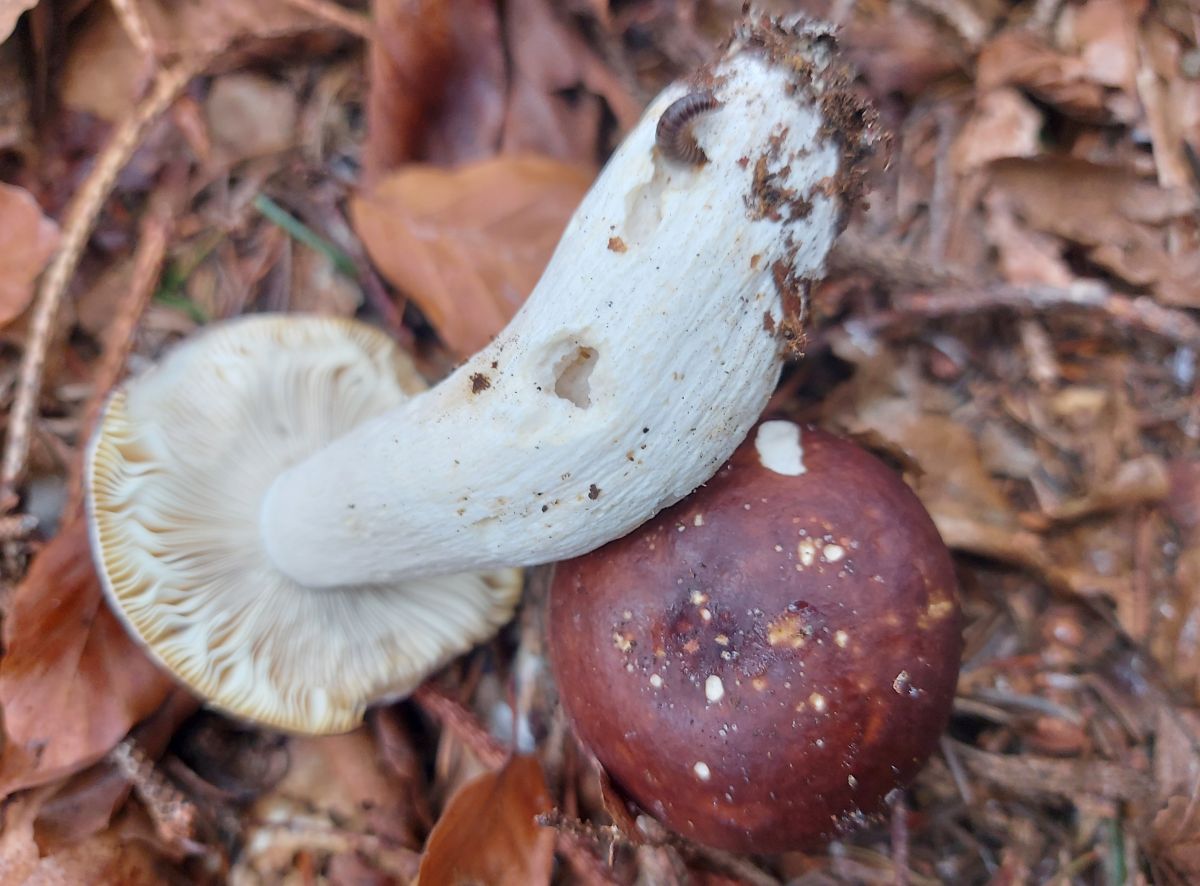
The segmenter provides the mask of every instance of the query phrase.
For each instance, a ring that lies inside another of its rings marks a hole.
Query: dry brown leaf
[[[0,761],[0,796],[57,779],[90,765],[110,750],[134,724],[154,711],[164,700],[173,683],[142,652],[107,607],[92,562],[85,523],[79,519],[61,531],[34,560],[24,580],[15,590],[4,625],[5,655],[0,664],[0,703],[3,707],[6,742]]]
[[[861,14],[847,25],[845,45],[848,57],[870,85],[872,94],[881,96],[897,93],[909,96],[919,95],[936,81],[962,68],[964,62],[948,49],[945,37],[930,19],[913,13],[912,7],[905,4],[888,3],[874,19]],[[866,4],[857,4],[860,12],[868,8]]]
[[[984,46],[979,55],[976,85],[977,90],[988,91],[1003,86],[1013,86],[1025,89],[1041,100],[1075,116],[1088,120],[1102,120],[1108,117],[1105,87],[1090,78],[1088,65],[1080,58],[1063,54],[1047,44],[1031,30],[1012,28],[1001,32]]]
[[[1196,210],[1196,197],[1187,191],[1161,188],[1124,170],[1061,157],[1043,157],[1031,160],[1015,159],[996,161],[988,167],[994,189],[1000,190],[1032,228],[1089,248],[1089,258],[1133,285],[1154,287],[1161,300],[1177,304],[1200,304],[1194,281],[1200,270],[1200,254],[1176,255],[1169,252],[1164,224]]]
[[[1070,7],[1061,29],[1082,62],[1085,76],[1093,82],[1124,91],[1131,96],[1136,92],[1135,78],[1138,67],[1138,19],[1145,6],[1144,0],[1091,0],[1078,8]]]
[[[120,884],[124,886],[160,886],[164,881],[164,872],[157,868],[154,857],[143,843],[132,841],[123,841],[115,832],[109,831],[41,859],[21,886],[62,886],[66,884]]]
[[[642,110],[613,72],[576,33],[564,25],[556,5],[543,0],[514,0],[506,6],[505,39],[512,61],[513,76],[502,144],[505,153],[533,152],[582,163],[593,163],[600,148],[602,126],[606,109],[614,116],[621,131],[632,127]]]
[[[1178,795],[1170,798],[1154,818],[1151,827],[1151,844],[1155,853],[1181,877],[1183,882],[1200,882],[1200,806],[1192,795]]]
[[[469,355],[485,345],[501,329],[531,291],[550,256],[569,217],[581,199],[592,177],[590,171],[543,157],[527,155],[502,157],[450,171],[414,165],[387,176],[372,190],[351,201],[352,223],[381,273],[421,308],[447,345],[459,355]]]
[[[69,46],[65,56],[60,82],[60,93],[63,103],[71,109],[91,113],[106,121],[114,123],[127,118],[153,76],[153,61],[135,46],[110,3],[95,4],[84,20],[71,28]]]
[[[131,790],[130,781],[107,756],[100,762],[54,786],[52,792],[42,804],[35,823],[35,838],[44,852],[79,843],[107,829]],[[159,758],[180,725],[198,710],[199,701],[184,688],[174,688],[160,707],[131,731],[129,739],[151,759]]]
[[[57,247],[59,239],[59,230],[55,223],[44,216],[38,204],[29,192],[19,187],[0,183],[0,329],[24,311],[33,297],[36,279]]]
[[[491,886],[535,886],[549,883],[553,861],[554,831],[536,824],[536,816],[550,811],[551,805],[540,765],[535,757],[519,756],[509,761],[501,770],[481,775],[455,793],[430,835],[420,869],[421,883],[461,886],[485,882]]]
[[[12,33],[21,14],[37,5],[38,0],[0,0],[0,42],[5,41]]]
[[[1168,616],[1158,628],[1163,636],[1163,648],[1160,656],[1178,684],[1200,699],[1200,458],[1181,459],[1170,465],[1170,492],[1167,503],[1167,511],[1180,537],[1173,584],[1176,595]]]
[[[1010,201],[1000,193],[992,191],[984,199],[984,224],[989,240],[996,250],[1002,275],[1008,282],[1020,285],[1044,285],[1066,287],[1076,279],[1062,255],[1064,245],[1056,238],[1019,223],[1015,217]]]
[[[1002,87],[985,93],[978,98],[975,107],[956,140],[952,152],[955,168],[961,174],[971,171],[991,161],[1011,157],[1032,157],[1039,153],[1040,132],[1043,124],[1041,112],[1016,89]]]
[[[487,156],[496,149],[502,124],[508,80],[498,10],[493,4],[459,0],[422,0],[416,3],[399,0],[375,0],[373,16],[378,37],[371,48],[368,108],[368,135],[364,148],[364,182],[369,183],[402,163],[421,160],[451,165]]]
[[[221,151],[221,159],[229,163],[283,152],[294,145],[297,131],[298,103],[293,89],[286,84],[258,74],[235,72],[216,78],[205,102],[204,111],[214,144]]]
[[[285,777],[254,804],[252,815],[257,823],[247,842],[248,850],[239,861],[238,870],[263,882],[282,882],[294,867],[293,855],[300,846],[323,856],[334,882],[372,882],[377,874],[394,874],[406,865],[415,866],[412,799],[406,790],[414,786],[396,777],[384,763],[368,730],[362,728],[346,735],[292,738],[286,747],[290,763]],[[229,766],[228,760],[213,760],[221,768]],[[279,822],[287,822],[286,833],[278,832]]]

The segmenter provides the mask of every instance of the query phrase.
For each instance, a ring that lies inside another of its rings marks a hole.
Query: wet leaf
[[[390,175],[351,203],[352,222],[381,273],[421,308],[447,345],[461,356],[471,354],[490,341],[522,303],[538,279],[566,223],[591,182],[590,172],[540,156],[505,156],[451,171],[413,165]]]
[[[10,322],[25,310],[34,295],[36,279],[57,247],[59,239],[57,224],[44,216],[38,204],[26,190],[15,186],[0,183],[0,328]]]
[[[6,742],[0,761],[0,795],[61,778],[90,765],[110,750],[134,724],[157,709],[172,686],[170,679],[140,651],[105,603],[93,566],[85,523],[77,520],[54,538],[36,558],[24,580],[15,591],[4,627],[6,653],[0,664],[0,703],[3,707]]]
[[[536,758],[519,755],[498,771],[482,774],[454,794],[429,837],[420,871],[421,882],[449,886],[485,883],[491,886],[532,886],[549,883],[553,859],[554,833],[536,824],[535,817],[550,810],[550,801],[540,766]]]

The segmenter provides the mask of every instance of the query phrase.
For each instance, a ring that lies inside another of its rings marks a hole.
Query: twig
[[[285,0],[288,4],[309,14],[318,19],[340,28],[367,41],[375,40],[375,30],[372,22],[367,16],[354,12],[328,0]]]
[[[486,732],[473,714],[457,701],[427,682],[413,693],[412,700],[427,714],[439,722],[467,746],[486,767],[499,768],[511,757],[511,750]]]
[[[899,792],[892,804],[890,827],[891,844],[895,886],[908,886],[910,881],[909,874],[910,834],[908,824],[908,808],[903,792]]]
[[[205,848],[194,840],[196,813],[196,807],[156,769],[154,762],[145,756],[132,740],[127,738],[118,743],[109,753],[108,758],[123,776],[131,782],[135,792],[150,815],[158,833],[168,845],[189,854],[203,853]]]
[[[948,316],[1000,309],[1044,311],[1060,306],[1100,311],[1120,325],[1148,332],[1184,347],[1200,348],[1200,324],[1186,312],[1159,304],[1151,296],[1129,296],[1116,293],[1099,281],[1081,280],[1065,287],[974,284],[966,271],[953,267],[936,267],[907,255],[893,244],[874,242],[853,234],[845,234],[830,255],[829,267],[832,274],[864,273],[880,281],[895,292],[910,291],[896,298],[891,310],[880,313],[863,321],[870,329],[880,329],[897,324],[913,316],[928,317]]]
[[[1148,332],[1178,345],[1195,349],[1200,347],[1200,325],[1184,312],[1161,305],[1148,296],[1127,296],[1114,293],[1101,283],[1081,281],[1067,287],[1002,285],[993,287],[956,289],[952,292],[926,292],[914,294],[898,299],[894,313],[902,316],[880,315],[867,322],[872,324],[889,325],[906,315],[933,317],[978,312],[983,310],[1006,309],[1043,311],[1058,307],[1071,307],[1098,310],[1120,325]]]
[[[556,832],[557,849],[571,866],[579,882],[595,886],[619,882],[611,870],[611,861],[617,845],[632,846],[631,842],[614,825],[602,826],[567,815],[557,808],[536,817],[536,821],[540,826],[553,828]],[[611,860],[607,866],[597,855],[604,853]]]
[[[0,509],[9,510],[16,502],[16,484],[25,469],[31,429],[52,330],[61,302],[101,210],[121,170],[129,160],[149,126],[168,108],[190,80],[204,67],[206,59],[192,58],[160,70],[149,94],[116,129],[89,176],[68,207],[60,247],[41,282],[25,351],[23,355],[0,468]]]
[[[138,51],[152,58],[158,58],[160,53],[149,27],[138,5],[138,0],[112,0],[112,5],[127,35]]]
[[[988,24],[965,0],[915,0],[915,4],[941,19],[951,26],[971,49],[977,49],[983,42],[988,32]]]

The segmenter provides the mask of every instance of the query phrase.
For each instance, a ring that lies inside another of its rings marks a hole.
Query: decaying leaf
[[[105,604],[100,585],[94,570],[85,523],[78,520],[61,531],[36,558],[23,582],[16,588],[4,626],[5,655],[0,662],[0,703],[3,707],[6,742],[0,761],[0,797],[19,789],[46,783],[82,769],[104,755],[128,732],[131,726],[157,709],[172,686],[170,679],[142,653]]]
[[[1000,88],[984,93],[977,101],[973,112],[956,140],[953,151],[956,166],[960,173],[975,169],[993,160],[1011,157],[1032,157],[1039,152],[1040,131],[1043,124],[1042,114],[1014,88]]]
[[[1023,29],[1007,29],[985,45],[978,59],[977,87],[984,90],[1005,86],[1015,86],[1026,90],[1039,99],[1068,113],[1089,120],[1104,120],[1107,115],[1105,86],[1091,79],[1088,65],[1080,58],[1060,52],[1034,33]]]
[[[72,109],[91,113],[112,124],[127,117],[153,77],[153,61],[137,48],[122,25],[112,3],[95,4],[83,21],[72,29],[71,43],[64,62],[60,90],[63,103]]]
[[[290,148],[295,142],[298,110],[296,95],[287,84],[257,74],[237,72],[219,77],[215,80],[205,103],[205,114],[213,141],[228,163],[278,153]]]
[[[550,810],[550,802],[540,765],[535,757],[519,756],[509,761],[501,770],[481,775],[455,793],[430,835],[420,869],[420,882],[460,886],[484,882],[491,886],[535,886],[549,883],[553,859],[554,831],[537,825],[535,817]]]
[[[1165,301],[1181,304],[1200,304],[1193,281],[1200,270],[1200,257],[1196,254],[1172,255],[1163,225],[1196,210],[1196,197],[1190,192],[1161,188],[1124,170],[1067,158],[997,160],[988,169],[994,187],[1005,196],[1030,226],[1088,248],[1090,259],[1132,284],[1156,288]]]
[[[67,884],[121,884],[125,886],[154,886],[163,882],[162,872],[157,870],[152,856],[144,845],[122,840],[117,830],[107,831],[71,845],[60,847],[44,856],[35,836],[34,824],[47,793],[43,790],[24,794],[9,801],[3,811],[3,825],[0,831],[0,883],[24,886],[63,886]]]
[[[503,152],[537,152],[566,161],[592,162],[601,133],[600,128],[606,108],[616,119],[621,131],[633,127],[641,108],[611,71],[579,35],[564,25],[558,5],[542,0],[513,0],[506,8],[506,42],[514,69],[502,145]]]
[[[415,3],[399,0],[375,0],[374,13],[377,37],[370,54],[369,132],[364,148],[364,181],[369,183],[405,162],[428,161],[451,165],[488,156],[498,147],[508,80],[498,9],[494,5],[463,0],[425,0]]]
[[[33,297],[35,281],[59,243],[58,225],[43,215],[36,201],[25,189],[0,183],[0,328],[24,311]]]
[[[483,346],[501,329],[535,285],[565,225],[590,183],[591,174],[579,167],[536,156],[504,156],[451,171],[412,165],[386,177],[372,190],[351,203],[353,224],[380,272],[421,308],[447,345],[459,355],[469,355]]]

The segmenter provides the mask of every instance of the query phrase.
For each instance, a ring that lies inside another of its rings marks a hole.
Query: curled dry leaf
[[[590,171],[542,157],[528,155],[500,157],[450,171],[424,166],[409,166],[384,178],[374,189],[352,200],[352,220],[371,257],[382,274],[420,307],[447,345],[459,355],[470,355],[488,343],[520,306],[542,272],[565,225],[592,180]]]
[[[29,192],[19,187],[0,183],[0,328],[25,311],[33,296],[36,279],[58,245],[59,233],[57,225],[43,215],[40,207]]]
[[[79,519],[63,530],[35,559],[27,575],[15,591],[4,626],[5,655],[0,664],[0,703],[3,707],[6,743],[0,761],[0,798],[22,788],[44,784],[80,770],[103,756],[128,732],[131,726],[154,711],[163,701],[173,684],[141,651],[107,607],[91,559],[86,527]]]
[[[0,0],[0,42],[6,40],[15,28],[18,19],[22,13],[36,5],[39,0]]]
[[[421,883],[461,886],[484,882],[491,886],[535,886],[549,883],[553,861],[554,831],[536,824],[536,816],[550,811],[551,805],[541,768],[535,757],[517,755],[499,770],[479,776],[454,794],[430,835],[420,869]]]

